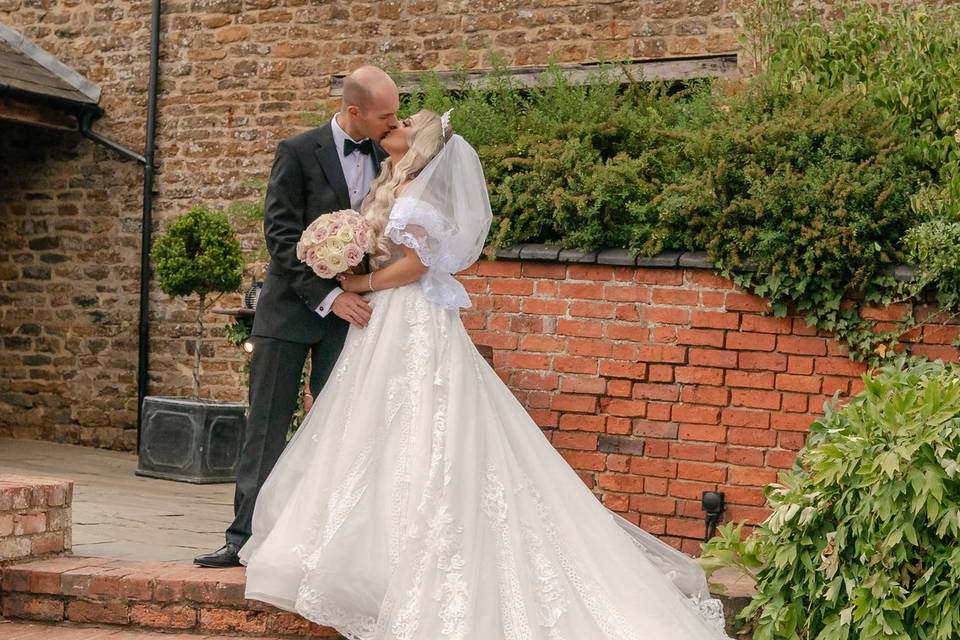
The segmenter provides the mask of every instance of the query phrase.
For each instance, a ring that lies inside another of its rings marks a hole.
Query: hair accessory
[[[448,131],[451,127],[450,126],[450,115],[453,109],[451,108],[441,115],[442,137],[446,140]]]

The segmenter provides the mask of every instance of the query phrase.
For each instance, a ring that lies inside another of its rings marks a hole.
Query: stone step
[[[245,569],[206,569],[183,563],[130,561],[101,558],[63,557],[3,566],[0,599],[3,617],[13,619],[55,623],[64,622],[107,625],[188,633],[225,634],[233,636],[278,636],[341,639],[335,630],[317,625],[299,616],[244,597]]]
[[[304,637],[343,640],[335,630],[312,623],[299,616],[244,597],[245,572],[244,568],[224,569],[206,569],[183,563],[118,560],[106,558],[62,557],[3,566],[0,584],[0,612],[8,619],[56,624],[108,625],[127,630],[152,630],[185,634],[190,639],[199,634],[242,636]],[[729,622],[748,601],[752,586],[743,575],[727,571],[714,576],[715,583],[722,584],[726,594],[720,595]],[[2,627],[0,639],[7,640]],[[728,630],[733,637],[733,629],[728,624]]]
[[[76,625],[67,623],[58,625],[15,621],[0,619],[0,639],[5,640],[228,640],[234,636],[182,633],[167,633],[144,630],[102,626]],[[259,640],[282,640],[278,638],[262,638]]]

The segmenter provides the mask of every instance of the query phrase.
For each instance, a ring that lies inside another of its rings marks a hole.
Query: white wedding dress
[[[374,313],[366,329],[351,327],[334,372],[259,493],[253,518],[253,535],[240,552],[247,569],[246,597],[260,600],[334,628],[350,640],[714,640],[725,638],[721,603],[710,599],[702,572],[692,560],[606,509],[562,458],[474,346],[458,315],[457,304],[440,305],[435,301],[465,292],[445,273],[430,273],[420,282],[368,295]],[[410,199],[399,198],[387,230],[396,241],[420,248],[432,212]]]

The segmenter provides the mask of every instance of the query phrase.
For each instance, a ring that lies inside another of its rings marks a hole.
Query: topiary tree
[[[702,559],[709,566],[735,565],[756,578],[757,590],[740,619],[752,623],[754,640],[917,640],[957,640],[960,636],[960,364],[902,358],[864,378],[865,388],[844,407],[831,406],[811,428],[811,434],[792,471],[765,490],[773,514],[742,541],[742,525],[725,525],[704,548]]]
[[[155,242],[151,255],[161,290],[172,298],[199,295],[196,322],[193,375],[193,398],[200,399],[200,358],[204,331],[203,316],[205,312],[223,293],[235,291],[240,287],[244,264],[241,247],[225,214],[198,205],[176,219]],[[207,303],[210,294],[219,294]]]

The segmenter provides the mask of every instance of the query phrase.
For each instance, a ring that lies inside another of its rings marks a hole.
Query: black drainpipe
[[[157,96],[159,49],[160,0],[152,0],[151,39],[145,150],[143,156],[92,131],[91,126],[94,120],[102,115],[100,108],[86,109],[78,114],[79,131],[85,137],[139,163],[144,166],[140,285],[138,366],[137,371],[137,451],[140,443],[143,399],[147,394],[148,381],[150,262],[153,199],[154,157],[156,130]]]

